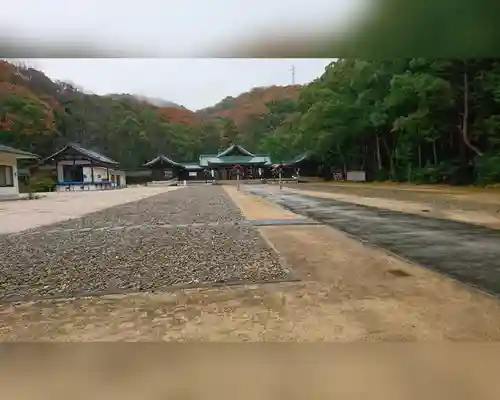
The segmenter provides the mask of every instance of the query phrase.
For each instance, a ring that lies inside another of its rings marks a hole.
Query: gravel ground
[[[221,188],[202,187],[183,189],[92,214],[75,221],[39,228],[27,234],[0,235],[0,300],[11,301],[33,298],[54,297],[67,297],[95,294],[147,291],[161,291],[172,285],[270,281],[287,279],[287,273],[281,266],[278,256],[271,250],[253,227],[235,223],[243,221],[243,217]],[[64,231],[70,225],[74,227],[99,227],[106,226],[110,229],[97,229]],[[187,226],[185,224],[223,222],[218,226]],[[183,224],[183,227],[170,227],[153,226],[158,223]],[[124,229],[112,229],[125,223],[137,225]]]
[[[133,226],[142,224],[155,225],[171,224],[176,225],[199,223],[229,223],[239,221],[244,219],[239,209],[231,201],[221,188],[209,185],[203,185],[184,188],[167,193],[151,197],[138,202],[129,203],[90,214],[78,219],[72,220],[56,225],[57,228],[66,229],[97,228],[119,226]]]

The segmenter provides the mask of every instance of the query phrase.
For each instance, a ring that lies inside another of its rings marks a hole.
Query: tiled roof
[[[250,156],[227,156],[223,157],[219,157],[208,159],[208,164],[215,164],[219,165],[230,164],[265,164],[270,163],[269,157],[265,157],[261,156],[260,157]]]
[[[194,171],[203,169],[203,167],[198,164],[192,163],[183,163],[182,165],[186,170],[190,170]]]
[[[199,164],[204,167],[211,165],[240,164],[258,164],[271,165],[271,160],[268,154],[261,154],[257,155],[250,152],[241,146],[239,145],[233,145],[216,155],[199,155]],[[238,155],[230,155],[235,152],[240,154]]]
[[[85,148],[79,144],[75,143],[70,143],[52,155],[46,158],[45,161],[53,158],[67,150],[71,148],[79,153],[96,161],[101,162],[107,164],[116,164],[117,166],[118,162],[96,151],[89,149]]]
[[[301,162],[307,159],[309,155],[307,152],[297,156],[293,159],[288,161],[283,161],[279,163],[275,163],[274,162],[273,167],[277,167],[279,165],[287,166],[291,166]]]
[[[19,158],[25,158],[34,159],[39,158],[38,156],[32,153],[22,150],[18,149],[8,146],[0,144],[0,152],[4,153],[8,153],[16,155]]]
[[[204,167],[205,167],[209,165],[207,164],[213,160],[217,160],[217,156],[215,155],[200,155],[199,158],[199,164]]]
[[[291,161],[283,162],[283,164],[296,164],[301,162],[307,159],[308,155],[307,153],[303,153],[303,154],[297,156],[293,159]]]
[[[216,155],[218,156],[216,157],[223,157],[230,154],[234,151],[236,150],[243,154],[247,156],[254,156],[254,154],[250,152],[241,146],[236,144],[233,144],[225,150]]]
[[[171,159],[163,155],[159,155],[154,159],[142,165],[148,167],[153,165],[161,161],[166,162],[164,163],[170,164],[176,166],[182,167],[183,165],[174,161]]]
[[[176,166],[187,170],[191,170],[193,171],[203,169],[203,167],[196,163],[185,163],[177,162],[163,155],[159,155],[159,156],[152,160],[144,164],[143,167],[149,167],[161,161],[162,161],[173,166]]]

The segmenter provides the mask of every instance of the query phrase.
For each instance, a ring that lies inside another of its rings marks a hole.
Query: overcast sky
[[[138,2],[119,0],[87,0],[83,2],[54,0],[26,0],[9,3],[8,12],[0,13],[0,43],[14,50],[16,58],[60,56],[62,48],[80,57],[110,56],[141,57],[176,57],[173,59],[38,59],[29,63],[42,70],[51,78],[72,81],[86,90],[101,94],[113,92],[131,93],[163,98],[196,109],[212,105],[229,95],[235,96],[256,86],[291,84],[291,65],[296,64],[296,83],[306,83],[321,75],[330,60],[263,60],[199,59],[206,56],[240,54],[231,49],[245,48],[245,43],[263,35],[271,42],[280,39],[300,40],[349,33],[356,22],[365,17],[373,0],[184,0],[142,0]]]
[[[90,92],[98,94],[117,93],[129,93],[161,98],[172,101],[194,110],[213,105],[227,96],[235,96],[257,86],[284,85],[292,83],[291,66],[295,66],[295,82],[301,84],[310,82],[322,74],[326,65],[330,63],[332,59],[32,59],[27,61],[28,65],[40,70],[52,79],[70,81]]]
[[[325,34],[339,34],[351,29],[354,21],[365,15],[372,0],[185,0],[178,1],[166,0],[143,0],[139,1],[107,0],[66,1],[56,0],[25,0],[21,2],[9,1],[8,12],[0,13],[0,38],[10,38],[10,43],[19,46],[27,43],[40,44],[32,46],[39,54],[51,43],[73,45],[86,43],[109,49],[118,49],[131,55],[139,51],[149,56],[194,57],[203,57],[223,48],[267,32],[274,37],[285,36],[293,38]]]

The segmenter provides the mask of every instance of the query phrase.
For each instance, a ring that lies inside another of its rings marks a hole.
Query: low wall
[[[175,186],[179,184],[179,181],[176,179],[170,179],[172,180],[164,181],[157,181],[147,182],[147,186]]]
[[[107,190],[111,190],[124,188],[125,186],[118,187],[116,183],[106,184],[93,183],[87,184],[88,183],[82,184],[62,184],[60,183],[56,185],[56,192],[81,191],[88,191]]]

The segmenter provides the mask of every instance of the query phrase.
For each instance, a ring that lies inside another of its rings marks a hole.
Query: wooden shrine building
[[[43,164],[55,164],[57,176],[56,187],[56,191],[67,191],[98,190],[122,188],[126,186],[126,180],[125,173],[119,169],[119,163],[102,154],[84,147],[76,143],[70,143],[55,153],[43,160]]]
[[[197,164],[181,163],[177,162],[162,154],[150,161],[146,163],[142,166],[151,169],[151,177],[153,181],[168,181],[173,179],[182,180],[200,180],[204,179],[204,170],[201,166]]]
[[[241,178],[247,180],[264,178],[269,175],[272,165],[270,156],[266,154],[254,154],[239,145],[235,144],[215,155],[201,155],[199,158],[199,165],[208,170],[212,177],[217,180],[229,180],[236,179],[236,167],[240,170]]]
[[[305,153],[298,156],[293,159],[288,161],[284,161],[280,163],[273,164],[273,170],[281,167],[282,171],[282,178],[288,179],[294,177],[298,179],[301,176],[319,176],[321,173],[321,165],[317,162],[311,159],[308,153]]]
[[[164,155],[159,155],[142,166],[151,169],[151,177],[153,181],[184,180],[197,180],[201,181],[220,180],[233,180],[237,178],[237,172],[239,171],[241,179],[246,180],[272,178],[277,167],[281,166],[284,177],[290,178],[297,175],[303,168],[305,173],[316,172],[316,164],[310,164],[308,154],[303,154],[290,161],[274,164],[268,154],[254,154],[238,144],[234,144],[217,154],[206,155],[200,155],[197,163],[183,163],[175,161]]]

